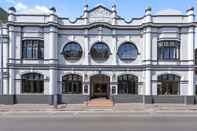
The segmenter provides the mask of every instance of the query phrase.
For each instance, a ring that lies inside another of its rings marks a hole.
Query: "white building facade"
[[[51,8],[49,14],[18,14],[14,8],[10,8],[8,22],[2,26],[1,31],[1,90],[0,102],[5,104],[26,103],[47,103],[52,104],[54,101],[54,95],[58,96],[57,103],[82,103],[93,98],[104,97],[111,99],[116,103],[122,102],[129,103],[135,102],[148,103],[180,103],[195,104],[196,98],[194,82],[194,59],[195,29],[196,25],[194,11],[193,7],[189,8],[184,15],[174,10],[165,10],[160,12],[156,15],[152,14],[151,8],[147,8],[143,17],[138,18],[134,18],[130,21],[127,21],[118,15],[114,4],[111,9],[99,5],[92,9],[88,9],[88,5],[85,5],[83,15],[73,21],[57,16],[55,8]]]

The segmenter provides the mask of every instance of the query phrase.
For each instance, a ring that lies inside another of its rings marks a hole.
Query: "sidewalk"
[[[53,112],[73,111],[102,111],[121,112],[196,112],[197,114],[197,105],[193,105],[175,104],[140,104],[134,103],[130,104],[126,103],[127,104],[117,104],[112,107],[94,108],[89,108],[84,104],[70,104],[58,105],[58,107],[56,110],[52,105],[44,104],[25,104],[7,105],[0,105],[0,113],[9,112]]]

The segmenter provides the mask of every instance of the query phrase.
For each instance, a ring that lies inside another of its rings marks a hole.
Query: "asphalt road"
[[[6,114],[7,113],[0,114],[0,131],[197,131],[197,113],[158,113],[138,113],[140,114],[132,113],[111,113],[107,112],[97,113],[91,112],[93,113],[80,113],[76,112],[70,113],[65,113],[22,113],[14,114],[10,113]]]

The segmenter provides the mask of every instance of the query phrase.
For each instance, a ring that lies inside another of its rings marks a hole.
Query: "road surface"
[[[97,112],[76,112],[46,113],[39,112],[35,113],[0,113],[0,131],[197,131],[197,113],[125,113]]]

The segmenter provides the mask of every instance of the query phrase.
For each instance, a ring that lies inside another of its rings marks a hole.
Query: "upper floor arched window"
[[[111,53],[109,48],[107,44],[103,42],[99,42],[95,43],[92,47],[90,52],[93,59],[96,60],[104,60],[108,59]]]
[[[161,40],[163,41],[159,41],[158,44],[158,60],[179,60],[180,58],[180,42],[176,40]]]
[[[118,50],[118,55],[121,60],[135,60],[137,58],[138,52],[137,48],[133,43],[127,42],[125,43],[124,43],[121,45],[120,46]]]
[[[64,46],[62,54],[63,54],[65,59],[68,60],[79,60],[81,58],[82,54],[82,49],[80,45],[81,44],[79,44],[75,42],[70,42],[68,43]]]
[[[25,59],[44,59],[44,41],[42,40],[23,40],[22,43],[22,58]]]

